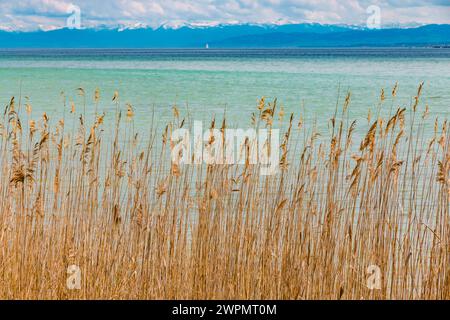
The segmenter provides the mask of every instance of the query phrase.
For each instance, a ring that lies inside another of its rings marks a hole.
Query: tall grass
[[[450,153],[449,124],[447,119],[431,119],[425,106],[420,103],[421,84],[411,106],[393,108],[385,120],[381,116],[386,94],[382,92],[378,109],[368,116],[367,123],[350,120],[351,96],[338,103],[335,114],[330,116],[328,133],[320,133],[300,116],[284,115],[284,110],[262,99],[249,121],[255,127],[275,127],[278,122],[284,123],[285,133],[281,140],[280,174],[260,177],[258,165],[177,165],[170,162],[170,151],[175,145],[170,136],[174,129],[190,125],[193,115],[182,118],[178,109],[174,107],[174,118],[161,133],[152,122],[147,136],[135,131],[133,106],[121,104],[118,93],[114,94],[111,110],[117,111],[109,117],[98,114],[100,94],[96,89],[92,106],[96,119],[85,119],[90,107],[84,89],[78,89],[84,100],[81,116],[73,103],[67,104],[64,120],[50,119],[47,114],[36,116],[28,102],[23,106],[12,98],[5,110],[0,129],[0,298],[45,299],[410,299],[450,299]],[[81,271],[81,290],[71,290],[67,287],[68,265],[78,265]],[[376,266],[381,272],[380,288],[368,288],[370,266]],[[224,130],[228,125],[225,117],[219,125],[213,119],[211,126]],[[396,96],[396,86],[390,95]]]

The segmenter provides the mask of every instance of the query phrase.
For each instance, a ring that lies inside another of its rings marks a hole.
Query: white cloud
[[[240,22],[261,23],[271,23],[283,21],[352,24],[363,24],[367,18],[366,8],[372,4],[380,5],[382,24],[435,23],[450,23],[450,1],[446,0],[338,0],[217,0],[83,0],[23,0],[19,2],[4,0],[0,0],[0,29],[11,30],[50,29],[64,27],[68,15],[67,11],[71,4],[80,6],[82,14],[82,23],[84,27],[128,25],[147,25],[156,27],[166,22],[176,24],[185,21],[198,24]]]

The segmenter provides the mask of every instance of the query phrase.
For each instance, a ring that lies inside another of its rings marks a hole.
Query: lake
[[[255,111],[257,100],[264,95],[268,101],[276,98],[286,113],[302,111],[306,120],[319,120],[319,126],[324,126],[334,112],[339,91],[342,100],[348,90],[352,91],[352,103],[349,111],[352,118],[365,119],[369,108],[376,108],[383,87],[388,100],[394,83],[399,82],[398,96],[395,101],[386,101],[387,106],[409,106],[420,82],[424,81],[423,102],[429,105],[431,114],[443,118],[450,114],[450,48],[343,48],[337,49],[316,49],[226,50],[206,49],[202,50],[88,49],[45,49],[0,50],[0,102],[5,106],[12,96],[28,96],[35,112],[39,113],[46,112],[52,117],[60,117],[65,112],[61,92],[64,92],[67,106],[71,99],[79,109],[84,102],[75,89],[83,87],[87,95],[87,112],[93,112],[92,97],[96,88],[100,89],[101,95],[100,110],[111,116],[114,109],[111,99],[117,89],[123,106],[127,101],[133,106],[136,116],[136,126],[147,127],[154,109],[157,121],[164,122],[172,118],[172,107],[175,103],[182,111],[187,107],[195,120],[210,119],[213,114],[221,115],[226,111],[229,122],[236,126],[249,126],[250,114]]]

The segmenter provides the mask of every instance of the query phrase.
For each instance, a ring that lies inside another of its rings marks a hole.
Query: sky
[[[68,26],[68,18],[78,16],[82,28],[129,26],[142,26],[157,27],[163,24],[176,27],[186,23],[197,25],[213,25],[221,23],[231,24],[236,23],[311,23],[363,25],[374,12],[372,4],[380,8],[380,21],[382,26],[406,26],[418,24],[443,23],[450,23],[450,0],[287,0],[107,0],[24,0],[18,1],[0,0],[0,30],[14,31],[51,30]]]

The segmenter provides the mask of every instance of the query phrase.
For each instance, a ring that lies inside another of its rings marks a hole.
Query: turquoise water
[[[93,95],[96,88],[100,88],[101,94],[100,110],[111,116],[115,107],[111,101],[114,91],[118,90],[123,108],[126,102],[134,106],[137,127],[148,127],[153,109],[157,120],[162,122],[172,118],[172,105],[177,104],[182,112],[187,107],[195,120],[207,119],[214,115],[222,115],[226,109],[228,119],[236,126],[249,126],[250,114],[255,111],[257,99],[263,96],[270,100],[276,97],[286,113],[303,111],[308,121],[318,120],[319,125],[324,125],[334,112],[339,90],[342,99],[348,89],[352,92],[351,117],[365,120],[369,108],[375,108],[379,99],[381,87],[385,89],[387,99],[395,83],[400,83],[396,102],[386,101],[384,106],[388,110],[391,105],[408,107],[420,82],[424,80],[423,102],[429,105],[431,114],[445,119],[450,113],[450,49],[328,49],[268,50],[57,50],[12,50],[0,52],[0,103],[6,105],[12,96],[28,96],[35,115],[45,111],[53,118],[62,116],[64,112],[62,90],[67,102],[73,99],[78,111],[82,110],[82,97],[78,96],[76,89],[82,86],[87,94],[87,110],[93,112]]]

